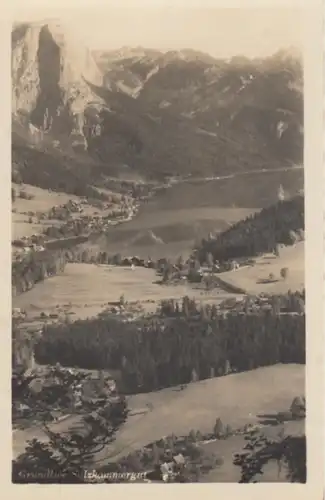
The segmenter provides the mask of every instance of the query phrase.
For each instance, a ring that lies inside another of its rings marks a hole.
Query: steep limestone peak
[[[55,135],[62,135],[71,134],[82,137],[84,125],[84,112],[89,105],[102,105],[102,101],[91,88],[92,84],[97,87],[102,85],[102,76],[87,47],[79,40],[63,25],[53,20],[43,22],[27,23],[14,26],[12,34],[12,110],[14,118],[19,121]]]

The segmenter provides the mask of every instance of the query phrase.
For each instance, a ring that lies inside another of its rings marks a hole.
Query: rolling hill
[[[249,257],[273,251],[279,244],[286,245],[292,245],[296,243],[300,240],[304,240],[304,196],[299,194],[287,200],[281,200],[238,222],[219,234],[214,238],[207,240],[203,240],[198,249],[198,255],[203,262],[206,257],[207,253],[211,253],[215,259],[220,260],[232,258]]]

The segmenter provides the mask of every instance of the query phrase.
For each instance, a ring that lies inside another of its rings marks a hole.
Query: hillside
[[[261,368],[241,374],[236,374],[216,379],[202,381],[188,385],[186,390],[179,392],[176,388],[164,390],[147,394],[132,396],[129,401],[130,408],[134,411],[150,404],[153,410],[140,417],[132,416],[117,436],[117,443],[112,446],[111,457],[115,460],[133,450],[137,449],[151,441],[171,433],[180,434],[188,432],[192,429],[199,429],[203,431],[208,431],[212,428],[217,416],[232,426],[238,426],[258,422],[258,414],[285,410],[295,394],[304,392],[304,368],[300,365],[279,365]],[[292,383],[284,385],[281,382],[284,376]],[[182,418],[181,415],[186,415],[186,419]],[[249,391],[245,390],[249,386]],[[197,404],[193,405],[196,400]]]
[[[290,199],[280,201],[240,221],[210,240],[202,240],[202,244],[198,249],[200,259],[203,261],[206,257],[207,253],[211,253],[216,260],[226,260],[230,258],[235,258],[251,256],[273,251],[278,244],[291,245],[300,239],[304,239],[304,195],[298,195]]]
[[[73,175],[82,162],[99,163],[104,170],[119,169],[123,166],[150,177],[193,174],[202,175],[287,166],[302,163],[303,135],[303,95],[302,68],[300,57],[290,51],[282,51],[264,60],[252,60],[237,58],[227,61],[217,60],[207,54],[188,49],[163,53],[155,50],[125,47],[117,51],[101,51],[93,54],[62,25],[56,22],[15,25],[12,34],[12,102],[14,168],[19,172],[30,156],[29,148],[58,157],[62,154],[69,162],[61,167]],[[84,160],[73,161],[76,155]]]
[[[92,186],[101,178],[100,170],[96,168],[95,164],[91,162],[86,163],[84,159],[53,150],[33,148],[23,142],[19,142],[14,140],[12,147],[12,181],[18,183],[22,182],[28,184],[39,187],[80,196],[88,196],[94,198],[104,198],[105,196],[100,194],[98,190]]]
[[[293,364],[283,365],[279,364],[271,367],[265,367],[244,373],[189,384],[183,392],[175,387],[156,392],[132,396],[127,400],[132,414],[118,433],[116,441],[107,447],[97,457],[97,464],[102,465],[108,461],[115,461],[133,451],[142,447],[155,440],[173,433],[181,435],[193,429],[199,429],[203,432],[211,432],[217,416],[234,427],[260,421],[257,415],[285,411],[292,400],[298,394],[304,393],[305,377],[303,366]],[[41,440],[46,440],[46,435],[38,428],[33,427],[29,430],[16,430],[15,435],[13,453],[15,457],[24,450],[26,441],[35,437]],[[71,417],[70,420],[63,421],[52,426],[53,431],[62,432],[70,425],[78,421],[78,417]],[[283,384],[284,379],[290,383]],[[249,385],[250,391],[245,390]],[[234,394],[239,396],[234,398]],[[197,404],[193,405],[196,400]]]

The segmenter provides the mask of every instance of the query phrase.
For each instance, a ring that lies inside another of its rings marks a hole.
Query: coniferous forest
[[[242,257],[249,257],[274,250],[277,244],[291,245],[300,239],[304,239],[304,195],[299,195],[289,200],[284,200],[263,209],[259,212],[240,221],[218,235],[216,239],[208,240],[203,240],[199,250],[200,260],[204,262],[206,255],[210,252],[214,259],[220,261]]]
[[[31,251],[23,260],[19,261],[13,262],[12,267],[12,294],[17,295],[31,289],[35,284],[49,277],[64,271],[67,260],[64,250],[57,249],[59,250],[46,250],[42,252],[35,252]]]
[[[232,312],[228,314],[220,314],[212,308],[197,315],[186,312],[175,317],[147,319],[143,318],[130,323],[112,318],[91,319],[57,326],[47,326],[35,347],[35,360],[42,364],[53,364],[58,362],[65,366],[71,366],[83,368],[120,370],[120,388],[125,393],[145,392],[198,380],[280,363],[305,363],[305,313],[290,313],[275,314],[271,311],[261,311],[249,314]]]

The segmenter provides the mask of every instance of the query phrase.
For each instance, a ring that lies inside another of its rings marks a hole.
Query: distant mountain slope
[[[168,52],[164,54],[142,49],[142,52],[124,51],[124,57],[114,58],[113,54],[107,64],[104,80],[111,85],[114,78],[118,81],[119,89],[134,97],[154,123],[167,127],[175,126],[178,144],[182,141],[183,133],[187,136],[187,147],[193,159],[191,144],[194,140],[194,149],[200,152],[200,157],[208,164],[207,169],[220,169],[223,162],[227,162],[234,149],[235,155],[243,151],[242,161],[250,160],[250,155],[267,161],[302,162],[303,132],[303,77],[300,56],[290,50],[282,51],[264,60],[252,60],[237,57],[229,61],[216,60],[210,56],[193,51]],[[101,54],[102,68],[105,72],[104,55]],[[127,76],[126,80],[118,80],[122,75]]]
[[[204,175],[278,167],[303,162],[303,88],[302,65],[299,57],[291,51],[282,51],[264,60],[250,60],[238,57],[228,61],[217,60],[207,54],[188,49],[163,53],[155,50],[125,47],[118,51],[104,51],[92,53],[77,40],[62,25],[52,22],[16,25],[12,33],[12,87],[13,149],[21,141],[38,149],[50,148],[72,157],[77,153],[90,161],[94,160],[109,168],[118,168],[125,164],[133,171],[152,177],[180,174]]]
[[[136,130],[141,147],[133,161],[137,166],[137,158],[144,169],[149,157],[150,170],[187,173],[235,171],[295,163],[302,163],[303,155],[303,75],[300,55],[291,50],[284,50],[264,60],[254,60],[238,57],[229,61],[217,60],[208,55],[189,50],[163,53],[139,48],[135,50],[124,48],[122,52],[110,52],[95,54],[104,74],[104,83],[111,87],[115,83],[117,92],[129,98],[124,109],[133,110],[138,126]],[[147,137],[148,120],[152,129]],[[140,114],[147,123],[138,121]],[[126,118],[131,122],[130,112]],[[158,144],[154,141],[159,134]]]

